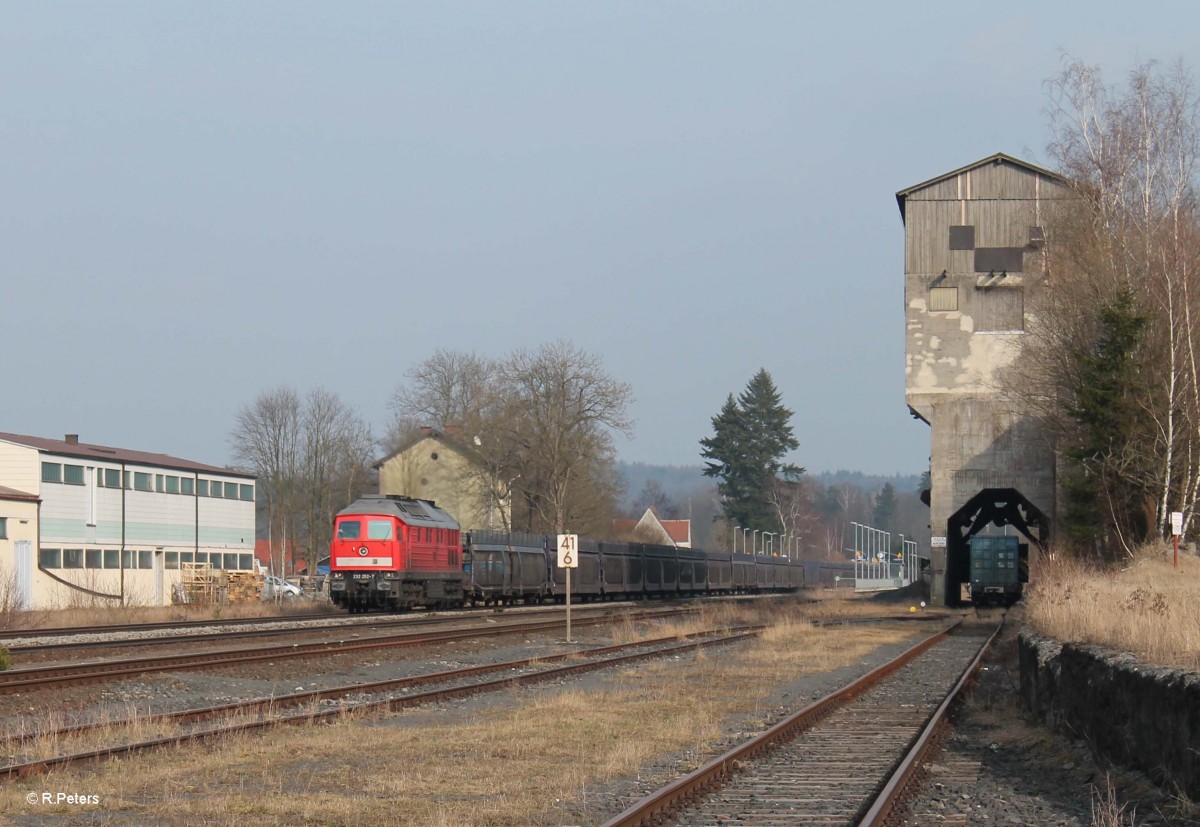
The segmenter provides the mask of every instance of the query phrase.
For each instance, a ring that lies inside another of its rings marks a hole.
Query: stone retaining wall
[[[1050,727],[1087,740],[1100,755],[1115,763],[1140,769],[1168,788],[1182,790],[1194,801],[1200,801],[1200,674],[1146,665],[1130,655],[1099,647],[1062,643],[1023,632],[1019,636],[1021,690],[1025,705]]]

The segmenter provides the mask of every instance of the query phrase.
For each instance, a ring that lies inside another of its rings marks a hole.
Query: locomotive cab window
[[[360,538],[361,530],[361,525],[359,521],[355,520],[343,520],[338,524],[337,535],[337,539],[344,540],[356,540]]]
[[[390,520],[368,520],[367,538],[375,540],[388,540],[392,539],[392,524]]]

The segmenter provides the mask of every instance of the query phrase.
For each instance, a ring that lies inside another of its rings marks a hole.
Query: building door
[[[15,574],[15,596],[14,607],[19,610],[27,610],[32,608],[33,545],[30,540],[17,540],[15,544],[14,568]]]

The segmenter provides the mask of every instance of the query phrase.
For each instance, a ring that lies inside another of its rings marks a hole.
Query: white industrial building
[[[0,608],[49,609],[98,605],[167,605],[172,602],[186,564],[200,564],[223,570],[253,570],[255,531],[255,479],[252,475],[164,455],[83,443],[74,434],[58,440],[0,432]]]

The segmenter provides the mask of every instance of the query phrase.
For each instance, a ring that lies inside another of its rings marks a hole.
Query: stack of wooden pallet
[[[182,568],[179,594],[180,602],[195,604],[205,604],[214,602],[217,598],[217,585],[214,571],[206,564],[182,563]]]
[[[238,603],[255,602],[260,599],[260,594],[263,584],[262,579],[257,573],[248,571],[229,571],[225,573],[227,578],[226,595],[227,602]]]

